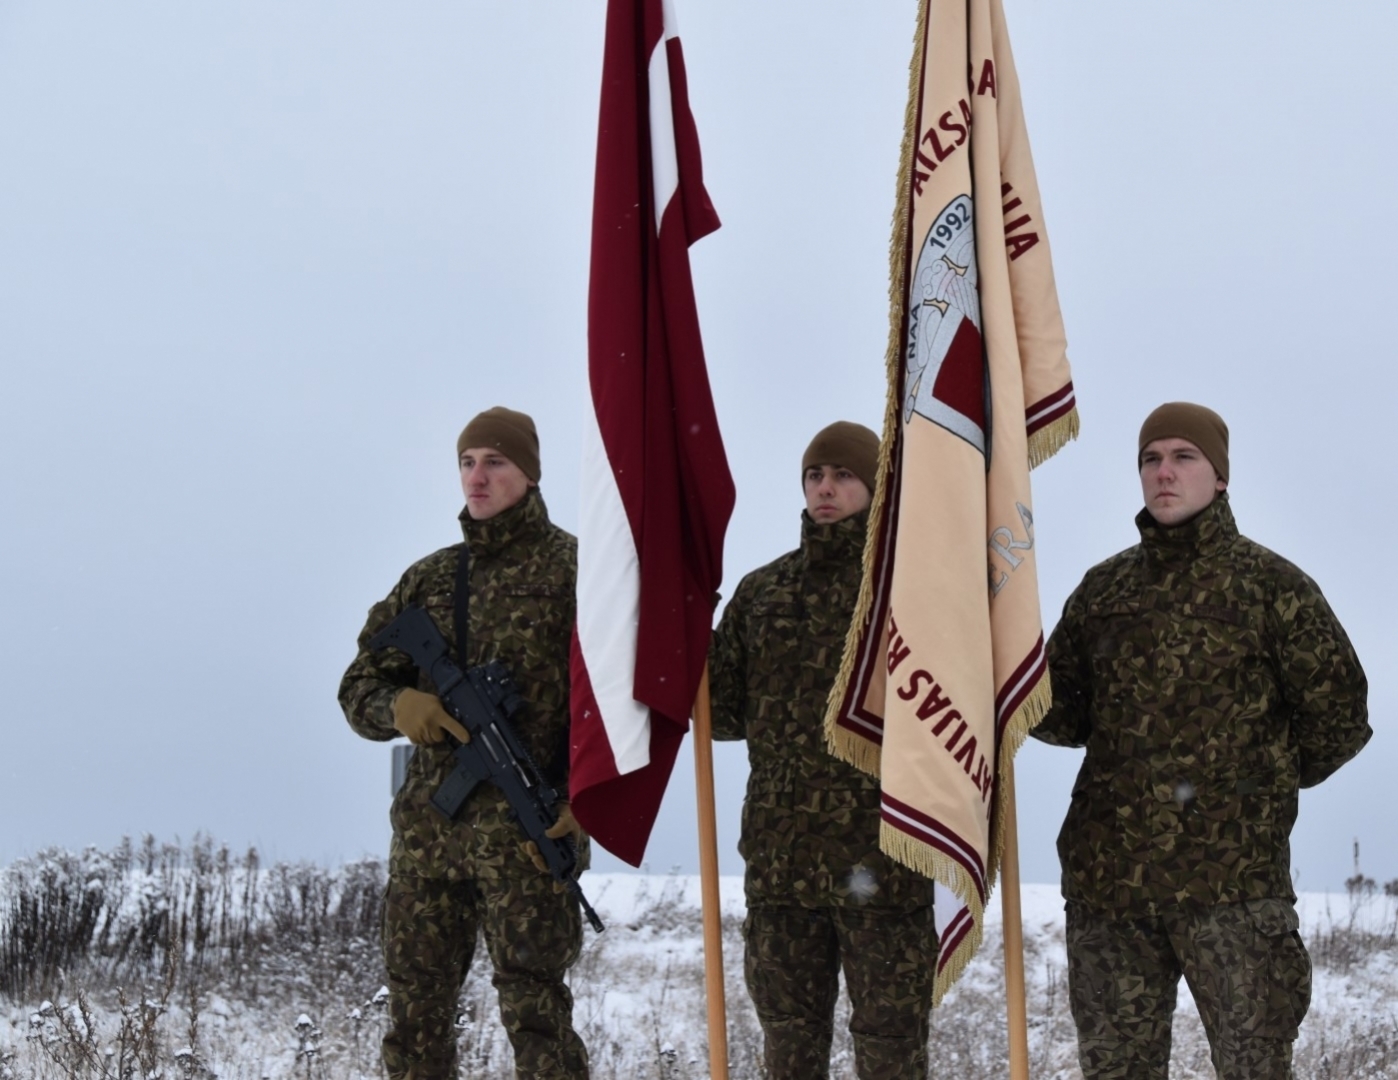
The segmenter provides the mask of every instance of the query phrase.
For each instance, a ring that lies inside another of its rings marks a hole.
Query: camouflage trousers
[[[390,1080],[453,1080],[456,1075],[458,998],[475,952],[478,933],[483,937],[493,968],[493,984],[498,992],[501,1018],[513,1048],[517,1078],[532,1080],[581,1080],[588,1076],[586,1048],[572,1027],[572,996],[563,978],[581,950],[581,920],[576,900],[554,892],[552,879],[529,866],[526,874],[455,881],[390,873],[385,906],[383,944],[388,977],[390,1026],[383,1041],[383,1060]]]
[[[1070,1002],[1079,1037],[1079,1059],[1085,1080],[1167,1080],[1173,1016],[1179,979],[1183,973],[1194,997],[1210,1043],[1213,1065],[1220,1080],[1292,1080],[1292,1046],[1310,1001],[1311,965],[1298,931],[1298,918],[1290,901],[1263,899],[1167,913],[1146,919],[1113,919],[1070,903],[1067,912],[1067,946]]]
[[[744,926],[746,982],[763,1030],[765,1075],[771,1080],[821,1080],[828,1077],[839,972],[842,968],[852,1007],[851,1026],[859,1080],[923,1080],[927,1074],[927,1047],[937,941],[931,906],[905,912],[876,912],[850,907],[750,907]]]

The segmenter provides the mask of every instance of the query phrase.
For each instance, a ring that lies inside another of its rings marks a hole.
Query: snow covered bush
[[[237,856],[204,837],[182,846],[146,839],[105,852],[48,850],[0,870],[0,1080],[174,1080],[178,1078],[352,1080],[382,1076],[377,1048],[387,1022],[378,934],[385,867],[375,858],[331,868],[298,862],[264,867],[254,850]],[[582,957],[571,973],[576,1024],[588,1047],[596,1080],[699,1080],[709,1075],[698,880],[682,875],[588,875],[586,886],[609,929],[587,934]],[[1398,890],[1370,890],[1358,895],[1305,894],[1299,908],[1316,967],[1314,1002],[1296,1049],[1296,1076],[1302,1080],[1398,1080]],[[932,1020],[933,1075],[969,1080],[1007,1076],[1007,1045],[998,903],[993,904],[982,950]],[[1035,1080],[1081,1080],[1067,1001],[1061,902],[1055,887],[1025,886],[1023,907],[1031,1066]],[[760,1080],[761,1034],[742,981],[742,881],[727,877],[722,884],[727,1026],[732,1080]],[[513,1080],[512,1055],[500,1025],[488,968],[479,957],[462,990],[457,1027],[463,1074],[477,1080]],[[1181,987],[1171,1074],[1175,1080],[1212,1078],[1207,1044],[1186,987]],[[832,1077],[853,1080],[848,1004],[842,997],[837,1013]]]

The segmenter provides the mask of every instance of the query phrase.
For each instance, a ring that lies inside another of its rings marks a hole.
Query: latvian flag
[[[571,791],[575,816],[596,841],[632,865],[640,865],[688,720],[708,651],[714,596],[722,578],[722,543],[734,502],[734,490],[718,428],[704,361],[687,248],[720,224],[703,185],[697,134],[688,104],[685,72],[671,0],[609,0],[595,182],[589,308],[589,373],[592,403],[585,424],[579,539],[578,610],[571,665]]]

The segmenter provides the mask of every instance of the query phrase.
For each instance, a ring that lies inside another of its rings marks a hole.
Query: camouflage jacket
[[[802,547],[745,576],[724,612],[712,642],[709,657],[715,739],[747,739],[751,770],[743,809],[740,851],[746,862],[746,890],[748,905],[853,906],[910,910],[932,902],[931,882],[890,860],[879,849],[880,792],[877,781],[827,752],[822,728],[826,702],[838,670],[861,579],[861,563],[867,519],[866,512],[832,525],[819,525],[803,514]]]
[[[1048,645],[1055,704],[1033,735],[1047,743],[1087,747],[1058,843],[1065,899],[1102,911],[1148,915],[1176,905],[1200,906],[1273,897],[1294,899],[1289,864],[1289,835],[1297,814],[1298,788],[1318,784],[1359,751],[1369,738],[1365,675],[1343,629],[1315,584],[1294,565],[1239,534],[1224,494],[1193,520],[1176,528],[1160,528],[1145,510],[1136,519],[1142,542],[1091,569],[1069,600]]]
[[[565,792],[568,762],[569,696],[569,653],[575,613],[576,539],[551,523],[537,487],[515,506],[486,521],[475,521],[463,512],[461,522],[471,560],[467,666],[501,660],[509,668],[526,703],[512,721],[539,768]],[[367,739],[389,740],[399,736],[393,725],[392,703],[400,689],[411,686],[434,693],[429,680],[399,651],[370,652],[366,642],[410,602],[424,607],[456,651],[455,582],[461,550],[460,545],[439,550],[410,566],[387,597],[372,607],[359,638],[359,652],[342,679],[338,698],[352,728]],[[482,849],[476,834],[484,830],[514,829],[504,798],[492,784],[478,787],[452,823],[430,806],[430,797],[452,769],[450,750],[441,746],[418,747],[391,811],[394,837],[390,864],[395,871],[426,877],[459,878],[473,875],[473,862]]]

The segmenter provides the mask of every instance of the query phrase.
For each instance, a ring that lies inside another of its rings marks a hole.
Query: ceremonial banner
[[[571,791],[575,816],[597,842],[631,864],[639,866],[687,723],[705,663],[726,528],[734,503],[734,490],[710,394],[689,267],[688,246],[720,225],[703,184],[697,132],[688,105],[684,64],[670,0],[611,0],[608,6],[594,197],[588,336],[591,407],[586,411],[579,537],[578,610],[571,665]]]
[[[939,1000],[979,946],[984,907],[998,869],[1003,842],[1000,772],[1047,709],[1050,695],[1039,609],[1029,471],[1076,435],[1078,420],[1043,217],[1000,0],[921,0],[891,250],[891,326],[887,359],[889,391],[879,476],[865,556],[865,581],[826,722],[831,752],[882,778],[881,846],[896,859],[938,880]]]

